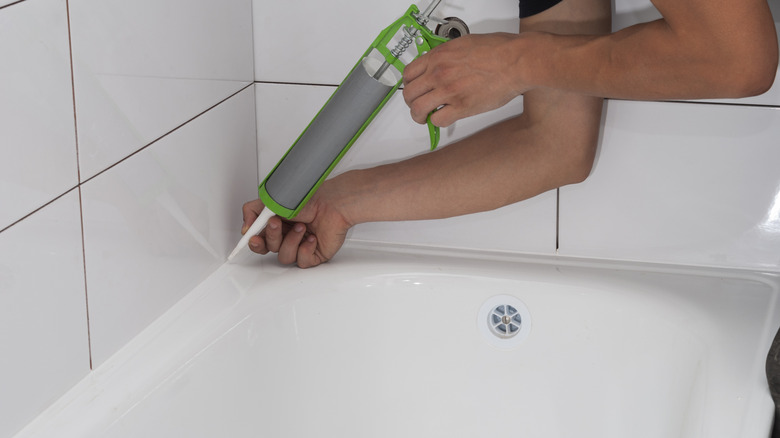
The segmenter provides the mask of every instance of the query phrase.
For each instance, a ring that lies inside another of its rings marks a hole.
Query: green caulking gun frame
[[[279,216],[290,219],[298,214],[353,144],[400,86],[405,64],[399,59],[410,45],[416,45],[418,56],[449,40],[433,33],[427,26],[433,11],[442,0],[434,0],[422,14],[415,5],[411,5],[403,16],[381,32],[318,113],[259,187],[259,196],[265,206]],[[428,125],[432,151],[439,144],[439,128],[432,124],[429,116]],[[388,48],[392,41],[400,37],[393,49]],[[377,59],[377,53],[385,59]],[[464,23],[463,30],[468,31]]]

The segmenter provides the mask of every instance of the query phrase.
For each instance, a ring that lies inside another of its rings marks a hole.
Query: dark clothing
[[[519,0],[519,14],[520,18],[524,18],[542,12],[559,3],[562,0]]]
[[[766,367],[766,372],[768,384],[770,389],[770,393],[776,405],[776,410],[774,430],[772,437],[775,438],[780,438],[780,410],[780,331],[779,331],[773,341],[767,358]]]

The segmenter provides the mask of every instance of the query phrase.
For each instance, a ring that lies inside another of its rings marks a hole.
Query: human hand
[[[432,124],[445,128],[460,119],[501,107],[517,96],[532,88],[527,84],[523,84],[518,77],[516,64],[520,54],[514,42],[518,40],[518,34],[495,33],[491,34],[466,35],[438,46],[405,67],[403,96],[411,111],[412,118],[418,123],[425,124],[429,113],[439,108],[431,117]]]
[[[249,239],[249,249],[259,254],[278,253],[278,260],[283,264],[296,264],[301,268],[313,267],[326,262],[334,256],[344,243],[349,225],[341,214],[321,196],[317,193],[292,221],[284,220],[278,216],[273,216],[260,234]],[[243,235],[265,207],[258,198],[243,205],[244,224],[242,230]]]

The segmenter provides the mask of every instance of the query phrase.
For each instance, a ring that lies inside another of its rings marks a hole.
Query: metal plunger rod
[[[412,27],[403,27],[404,36],[389,53],[397,60],[413,42],[414,38],[419,34],[419,30]],[[379,80],[392,63],[386,59],[373,76],[374,79]]]
[[[420,32],[414,28],[410,29],[406,27],[404,30],[405,34],[403,38],[390,53],[397,59],[411,44],[414,37]],[[433,0],[428,6],[423,13],[417,16],[416,17],[419,24],[425,26],[430,18],[430,16],[442,0]],[[372,77],[378,80],[392,64],[389,61],[385,60],[378,70]]]
[[[378,81],[381,77],[390,66],[390,62],[386,61],[383,62],[383,63],[377,71],[372,77]]]
[[[434,0],[425,10],[422,15],[427,20],[430,16],[435,8],[440,4],[442,0]]]

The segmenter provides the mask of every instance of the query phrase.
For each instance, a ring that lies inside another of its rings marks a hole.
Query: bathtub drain
[[[502,338],[509,338],[514,336],[519,333],[522,322],[522,318],[517,309],[510,305],[499,305],[493,309],[489,316],[489,326],[493,333]]]
[[[522,301],[511,295],[496,295],[484,302],[478,314],[477,323],[483,338],[491,344],[502,349],[507,349],[516,347],[527,337],[531,329],[531,318],[529,310]]]

